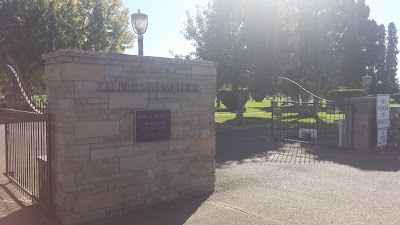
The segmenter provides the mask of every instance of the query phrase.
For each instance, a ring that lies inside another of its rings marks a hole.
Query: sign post
[[[387,145],[387,129],[389,128],[390,124],[390,118],[389,114],[390,110],[390,95],[388,94],[378,94],[377,97],[376,113],[377,123],[377,147],[380,147],[382,152],[383,151],[383,147]]]

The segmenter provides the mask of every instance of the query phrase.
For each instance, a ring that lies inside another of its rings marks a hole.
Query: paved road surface
[[[183,201],[175,202],[169,205],[137,212],[121,218],[115,218],[105,223],[111,225],[177,225],[181,224],[198,225],[213,225],[224,224],[237,225],[290,224],[400,224],[400,164],[399,155],[395,154],[382,155],[340,151],[333,149],[317,149],[304,146],[290,144],[282,145],[266,145],[257,143],[257,136],[262,135],[263,129],[240,130],[218,129],[217,134],[217,150],[216,191],[210,196]],[[32,206],[26,206],[4,215],[0,215],[0,224],[12,224],[17,221],[28,225],[27,220],[33,225],[40,224],[53,224],[49,222],[43,222],[43,216],[32,216]]]

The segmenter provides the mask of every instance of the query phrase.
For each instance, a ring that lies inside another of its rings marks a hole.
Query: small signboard
[[[147,110],[143,111],[135,111],[135,142],[148,142],[160,140],[165,140],[170,138],[171,134],[171,114],[170,110]]]
[[[382,147],[387,145],[387,129],[389,128],[390,124],[390,114],[389,116],[390,108],[390,95],[388,94],[378,94],[377,97],[376,113],[377,121],[377,147]]]
[[[389,128],[390,122],[389,112],[390,108],[390,95],[386,94],[378,94],[377,97],[377,104],[376,108],[377,120],[377,127],[378,131],[382,129],[386,129]]]
[[[387,145],[387,129],[381,129],[383,130],[378,130],[377,143],[377,147],[382,147]]]

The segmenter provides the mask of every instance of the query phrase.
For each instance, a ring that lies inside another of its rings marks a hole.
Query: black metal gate
[[[351,121],[353,111],[351,105],[347,103],[333,103],[326,100],[312,100],[305,102],[293,101],[288,97],[275,97],[271,104],[272,117],[271,132],[272,138],[276,140],[282,140],[299,142],[323,146],[335,147],[352,148],[352,123],[348,121]]]
[[[22,78],[14,61],[9,57],[7,61],[6,70],[6,76],[5,95],[6,107],[2,111],[5,123],[6,135],[5,141],[6,147],[5,158],[6,156],[6,171],[4,175],[23,192],[35,202],[42,206],[45,209],[51,211],[52,207],[52,168],[50,142],[50,120],[46,110],[44,90],[39,89],[44,85],[38,85],[31,81],[27,83],[22,82]]]

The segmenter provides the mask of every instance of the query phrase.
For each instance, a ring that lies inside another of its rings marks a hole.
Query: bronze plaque
[[[171,134],[171,114],[170,110],[148,110],[144,111],[135,111],[135,138],[136,142],[149,142],[159,140],[165,140],[170,138]]]

